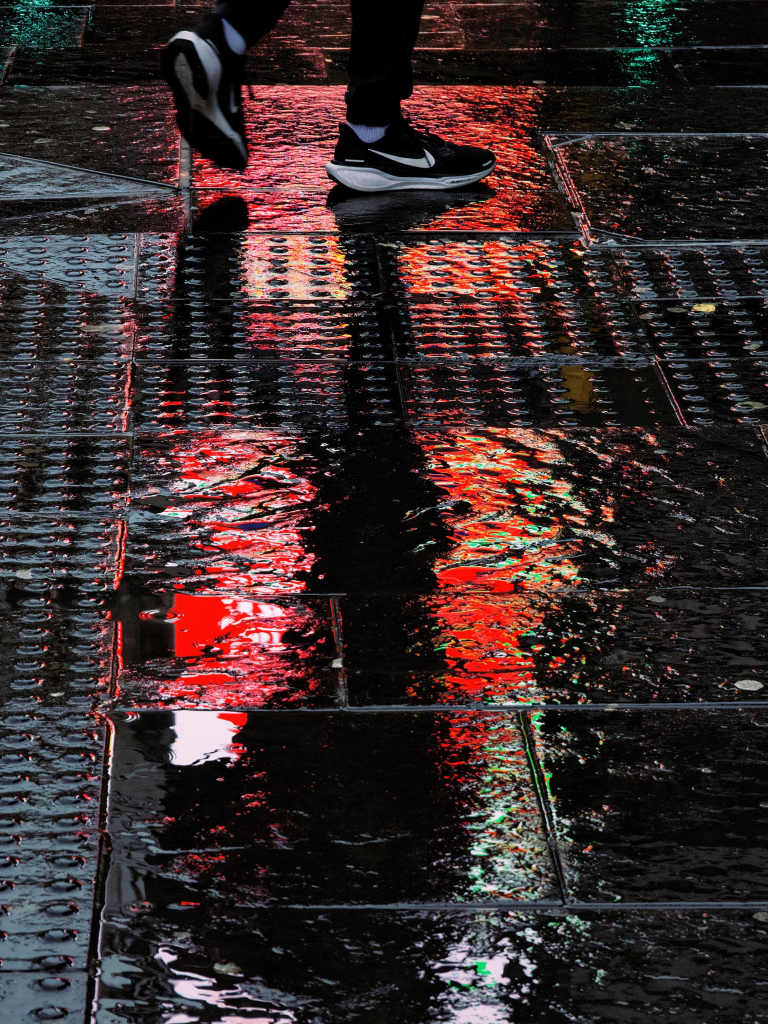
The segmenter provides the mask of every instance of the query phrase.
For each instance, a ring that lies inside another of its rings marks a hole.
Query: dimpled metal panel
[[[15,361],[11,364],[13,373],[12,386],[4,388],[0,402],[0,433],[87,432],[124,432],[128,423],[127,393],[130,377],[130,365],[124,362],[82,362],[71,357],[65,357],[56,362],[34,363]]]
[[[388,287],[398,310],[398,352],[404,358],[439,357],[443,359],[535,357],[539,355],[629,357],[648,351],[643,335],[609,295],[596,294],[583,249],[572,241],[477,239],[382,242]]]
[[[26,361],[37,359],[110,360],[131,357],[134,327],[132,314],[125,303],[100,296],[92,296],[75,293],[68,294],[59,286],[6,277],[0,281],[0,359]]]
[[[371,239],[349,237],[341,240],[329,235],[261,235],[245,232],[222,234],[214,232],[203,234],[142,236],[139,251],[139,296],[150,299],[183,298],[221,301],[229,297],[278,300],[338,301],[357,295],[368,295],[379,292],[374,244]]]
[[[584,260],[585,269],[598,294],[610,296],[617,292],[622,297],[637,299],[714,299],[723,301],[744,296],[768,296],[768,250],[762,245],[709,246],[693,245],[670,246],[664,247],[597,247]]]
[[[0,671],[0,699],[7,700],[31,699],[39,705],[68,705],[85,709],[107,694],[112,667],[114,632],[105,598],[96,591],[78,590],[65,601],[61,598],[62,591],[25,590],[35,585],[22,577],[13,582],[7,580],[0,615],[0,650],[3,656]]]
[[[706,361],[672,361],[665,368],[666,376],[686,419],[694,424],[706,426],[718,420],[756,424],[768,420],[768,360],[717,359]]]
[[[0,238],[0,267],[6,274],[41,280],[51,284],[57,284],[69,291],[82,291],[97,295],[130,297],[134,294],[137,236],[128,234],[79,236],[51,234],[47,236],[7,236]]]
[[[98,839],[98,811],[105,728],[76,714],[51,709],[43,710],[23,701],[6,713],[0,734],[0,845],[0,862],[5,889],[3,902],[7,910],[3,926],[7,934],[4,966],[14,970],[41,970],[40,957],[71,957],[72,966],[83,968],[87,952]],[[46,993],[42,990],[39,1001],[44,1004]]]
[[[66,512],[98,517],[123,507],[126,499],[130,454],[129,439],[116,437],[107,439],[90,436],[74,436],[40,437],[12,440],[0,434],[0,510],[7,513],[13,511],[23,514],[38,513],[54,516]]]
[[[353,302],[286,301],[258,302],[236,296],[231,301],[209,302],[199,299],[187,299],[155,304],[141,308],[137,340],[137,357],[151,361],[166,359],[256,359],[308,360],[360,358],[371,359],[392,357],[390,333],[382,311],[376,306]]]
[[[118,561],[122,543],[123,524],[118,520],[54,515],[32,519],[14,515],[0,517],[0,578],[7,584],[24,585],[23,581],[62,585],[96,584],[106,588],[114,585],[119,570]]]
[[[593,426],[639,425],[674,421],[675,417],[661,384],[652,367],[637,366],[629,368],[578,365],[554,366],[510,362],[490,366],[462,363],[451,366],[424,363],[404,365],[400,370],[408,421],[416,425],[504,425],[517,426],[544,425]]]
[[[137,427],[144,429],[184,428],[201,429],[225,425],[238,429],[251,425],[275,426],[312,420],[338,426],[345,422],[341,369],[336,364],[265,363],[179,363],[143,364],[137,370],[134,416]]]
[[[633,320],[641,325],[657,355],[664,359],[702,359],[733,358],[768,355],[768,299],[726,299],[705,301],[657,302],[645,301],[629,307],[628,311]]]

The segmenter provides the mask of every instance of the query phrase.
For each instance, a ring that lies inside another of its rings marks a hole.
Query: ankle
[[[240,32],[225,19],[223,17],[221,21],[224,37],[226,44],[232,52],[238,56],[243,56],[247,49],[247,44],[245,39]]]
[[[367,144],[378,142],[384,137],[388,126],[373,126],[348,122],[347,123],[361,141]]]

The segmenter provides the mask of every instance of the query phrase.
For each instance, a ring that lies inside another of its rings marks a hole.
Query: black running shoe
[[[486,177],[495,167],[495,157],[491,151],[475,147],[454,145],[430,133],[417,131],[403,118],[388,127],[383,138],[376,143],[364,144],[348,125],[342,124],[333,160],[326,165],[326,171],[333,180],[357,191],[374,192],[412,189],[427,190],[451,189],[475,183]]]
[[[173,92],[177,109],[177,123],[180,131],[191,147],[220,166],[241,171],[245,169],[248,159],[242,108],[241,89],[245,58],[233,53],[225,42],[221,19],[211,15],[195,28],[178,32],[164,48],[161,60],[163,73]]]

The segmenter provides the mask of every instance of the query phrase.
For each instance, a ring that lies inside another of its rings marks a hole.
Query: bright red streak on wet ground
[[[306,549],[307,511],[317,490],[309,477],[298,472],[302,465],[295,439],[266,432],[199,433],[177,435],[169,446],[145,453],[161,471],[173,468],[172,501],[160,514],[180,521],[181,530],[188,536],[190,555],[197,569],[169,584],[176,589],[171,607],[140,613],[144,619],[162,622],[173,628],[168,655],[129,669],[127,689],[151,687],[158,703],[182,707],[257,706],[276,701],[281,704],[305,701],[316,676],[304,663],[320,656],[325,665],[332,657],[330,640],[316,608],[293,602],[272,603],[269,595],[285,597],[303,592],[315,556]]]
[[[443,676],[445,701],[477,700],[504,701],[536,699],[533,655],[519,640],[536,627],[557,602],[557,592],[569,590],[580,582],[577,565],[568,558],[578,550],[578,541],[560,539],[564,526],[587,526],[595,516],[574,493],[569,480],[558,477],[557,467],[564,462],[554,435],[531,431],[488,429],[474,433],[420,436],[432,478],[454,505],[444,515],[454,544],[449,554],[435,562],[439,591],[435,599],[435,614],[444,627],[439,643],[449,667]],[[600,510],[603,521],[610,509]]]

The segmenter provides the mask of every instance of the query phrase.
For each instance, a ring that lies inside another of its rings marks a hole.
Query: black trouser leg
[[[214,13],[228,21],[244,38],[249,49],[261,38],[275,26],[291,0],[226,0],[215,8]]]
[[[352,26],[349,68],[350,83],[346,95],[348,121],[353,123],[371,125],[386,125],[400,117],[400,102],[411,95],[413,88],[411,56],[418,34],[424,0],[351,0]]]
[[[349,68],[350,83],[346,93],[348,120],[353,123],[371,125],[386,125],[400,117],[400,101],[411,96],[413,85],[411,56],[418,34],[424,0],[351,0],[352,25]],[[277,23],[291,0],[226,0],[215,9],[215,14],[224,18],[244,36],[248,47],[252,46]]]

